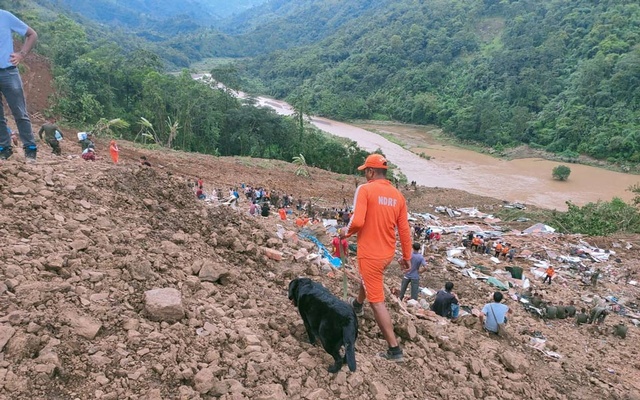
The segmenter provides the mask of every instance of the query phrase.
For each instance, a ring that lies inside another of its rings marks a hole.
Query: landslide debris
[[[328,374],[329,354],[307,342],[300,316],[287,299],[288,280],[303,274],[321,282],[339,296],[342,290],[342,275],[328,273],[303,255],[314,251],[314,244],[297,237],[292,221],[285,222],[283,240],[276,233],[276,215],[266,219],[248,217],[244,209],[211,206],[196,200],[189,185],[195,175],[180,173],[180,164],[190,162],[187,154],[168,152],[155,154],[153,169],[137,166],[137,150],[132,150],[122,165],[43,156],[39,165],[24,165],[17,159],[0,165],[0,229],[3,245],[0,250],[0,398],[23,399],[217,399],[424,399],[509,399],[638,398],[630,375],[637,366],[637,333],[631,329],[625,341],[585,327],[575,328],[569,322],[548,326],[510,304],[516,311],[513,326],[543,329],[565,358],[556,361],[527,346],[528,336],[516,334],[512,341],[487,337],[471,317],[456,324],[437,318],[423,320],[406,313],[394,301],[389,302],[407,360],[404,364],[394,364],[374,357],[385,345],[368,306],[361,324],[356,353],[358,371]],[[270,181],[270,186],[292,192],[299,183],[284,180],[282,171],[238,165],[237,160],[198,156],[197,173],[218,187],[256,176],[254,184]],[[437,251],[425,280],[434,288],[451,279],[467,305],[482,306],[491,290],[476,281],[462,279]],[[304,187],[329,203],[342,204],[342,195],[327,188],[341,185],[336,175],[331,182],[316,181]],[[401,275],[393,264],[386,282],[391,287],[399,285]],[[548,296],[561,296],[563,288],[552,287]],[[349,293],[355,293],[356,281],[349,281]]]

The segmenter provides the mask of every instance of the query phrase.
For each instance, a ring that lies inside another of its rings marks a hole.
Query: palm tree
[[[302,154],[299,154],[299,156],[295,156],[292,160],[293,164],[298,166],[298,167],[294,173],[298,176],[310,177],[310,174],[307,168],[307,164],[305,158]]]

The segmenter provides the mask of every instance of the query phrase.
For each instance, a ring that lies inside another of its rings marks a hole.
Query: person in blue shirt
[[[30,119],[27,110],[22,81],[17,67],[31,50],[37,41],[37,33],[14,15],[8,11],[0,9],[0,92],[7,102],[15,120],[25,153],[27,162],[35,162],[37,150]],[[13,153],[11,135],[7,132],[3,106],[0,101],[0,160],[7,160]],[[13,46],[13,32],[26,38],[20,50],[16,52]]]
[[[491,333],[498,334],[498,325],[507,322],[507,315],[511,314],[509,307],[501,303],[503,299],[503,294],[500,292],[494,292],[493,297],[493,302],[485,305],[482,310],[482,314],[480,316],[480,321],[484,329]]]
[[[399,297],[402,301],[406,292],[409,282],[411,285],[411,299],[416,300],[418,299],[419,283],[419,273],[426,271],[426,262],[420,251],[420,243],[417,242],[412,244],[413,250],[410,262],[410,269],[405,274],[402,280]]]

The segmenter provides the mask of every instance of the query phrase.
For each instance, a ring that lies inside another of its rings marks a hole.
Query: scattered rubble
[[[470,215],[427,217],[444,232],[440,242],[425,246],[429,262],[420,301],[409,304],[388,299],[395,325],[408,361],[399,365],[375,358],[375,353],[384,349],[384,342],[368,306],[361,321],[356,353],[358,372],[326,373],[327,353],[308,343],[302,321],[287,299],[287,283],[298,275],[312,276],[341,297],[346,273],[350,295],[358,286],[353,259],[339,270],[321,260],[318,245],[299,233],[293,221],[248,216],[243,209],[197,201],[186,183],[196,175],[223,188],[254,177],[297,194],[296,189],[311,186],[283,162],[271,171],[241,160],[136,149],[123,141],[121,153],[123,165],[69,159],[59,160],[45,154],[37,165],[23,165],[18,158],[0,165],[0,194],[2,198],[0,268],[0,397],[15,399],[52,398],[141,399],[385,399],[389,398],[494,399],[631,398],[637,394],[638,334],[633,322],[638,300],[638,266],[634,253],[638,238],[602,239],[559,234],[529,235],[494,229],[486,221],[470,222]],[[507,287],[505,292],[517,296],[525,283],[504,268],[518,265],[533,288],[554,302],[574,299],[586,308],[596,296],[620,307],[602,326],[574,326],[571,320],[545,321],[527,312],[516,297],[508,300],[515,313],[510,323],[511,338],[493,338],[482,332],[474,316],[495,288],[487,284],[495,279]],[[489,257],[458,248],[465,226],[477,225],[482,232],[497,231],[519,250],[514,262],[493,263]],[[452,280],[463,305],[464,315],[456,325],[428,311],[428,299],[448,280]],[[340,203],[354,188],[341,188],[339,176],[320,171],[312,189],[325,196],[329,206]],[[560,278],[550,286],[542,286],[532,270],[538,262],[555,263]],[[426,216],[437,210],[424,204],[439,193],[437,189],[411,198],[411,209]],[[401,274],[395,262],[389,268],[385,283],[392,288],[400,285]],[[322,225],[311,227],[318,241],[328,246],[330,238]],[[602,272],[596,287],[581,280],[597,267]],[[612,328],[622,322],[628,326],[625,339],[613,335]],[[545,341],[542,350],[532,346],[532,332],[540,332]],[[141,153],[149,156],[154,168],[141,168],[136,164]],[[447,191],[453,200],[464,199],[464,193]],[[447,261],[447,256],[465,263],[462,267]],[[74,143],[63,143],[64,152]]]

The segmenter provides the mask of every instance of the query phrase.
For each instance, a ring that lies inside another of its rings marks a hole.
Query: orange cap
[[[364,170],[365,168],[386,169],[388,168],[386,159],[383,155],[379,154],[371,154],[366,158],[365,163],[358,168],[358,170]]]

